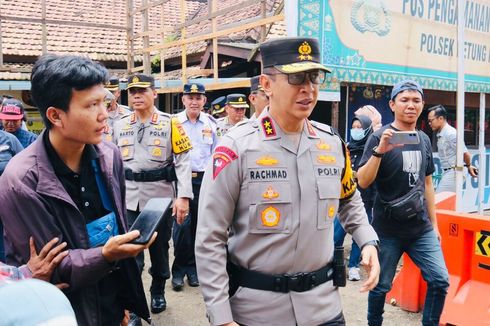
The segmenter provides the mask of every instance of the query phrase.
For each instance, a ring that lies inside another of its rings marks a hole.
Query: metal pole
[[[480,93],[480,98],[479,121],[479,163],[478,186],[478,212],[481,216],[483,213],[483,209],[484,191],[486,176],[486,160],[485,137],[485,109],[486,105],[485,100],[485,93]]]
[[[465,98],[465,82],[464,59],[465,31],[465,0],[458,0],[458,53],[457,76],[457,114],[456,118],[457,126],[457,153],[455,173],[456,173],[456,211],[461,211],[462,207],[463,175],[463,154],[464,132],[464,120]]]

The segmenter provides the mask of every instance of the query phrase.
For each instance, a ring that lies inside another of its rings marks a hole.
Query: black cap
[[[189,84],[184,84],[183,93],[184,94],[205,94],[205,86],[199,83],[187,83]]]
[[[226,103],[226,98],[225,96],[221,96],[216,99],[211,103],[212,113],[213,114],[218,114],[223,112],[224,111],[224,107]]]
[[[251,81],[251,89],[250,91],[251,93],[259,91],[263,91],[263,89],[260,83],[260,74],[259,76],[255,76],[251,78],[250,83]]]
[[[235,94],[231,94],[227,95],[226,100],[226,104],[237,108],[249,108],[249,106],[247,103],[245,95],[237,93]]]
[[[274,39],[265,42],[260,45],[260,49],[262,60],[262,68],[273,67],[286,74],[318,69],[328,72],[332,71],[330,69],[321,64],[320,51],[318,40],[313,38],[293,37],[289,37]]]
[[[105,83],[105,88],[109,90],[110,91],[117,91],[119,88],[119,83],[120,85],[119,78],[116,76],[112,76],[106,84]]]
[[[150,88],[148,87],[154,88],[154,78],[151,76],[146,75],[142,74],[134,74],[136,75],[131,75],[128,79],[127,89],[134,88]]]

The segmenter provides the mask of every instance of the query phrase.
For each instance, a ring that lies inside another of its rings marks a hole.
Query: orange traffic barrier
[[[477,326],[490,325],[490,217],[470,214],[462,214],[447,210],[437,210],[439,228],[442,238],[442,247],[449,274],[450,284],[443,311],[440,321],[440,325]]]
[[[395,277],[392,285],[392,289],[386,294],[386,302],[398,306],[404,310],[412,312],[418,312],[422,310],[424,304],[427,287],[426,283],[423,279],[420,270],[410,258],[407,254],[403,254],[403,265],[401,269]],[[436,208],[438,209],[455,210],[455,194],[450,192],[446,192],[442,193],[436,194]]]

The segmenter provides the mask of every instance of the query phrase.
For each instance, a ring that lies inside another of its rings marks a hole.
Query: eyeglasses
[[[437,119],[439,117],[435,117],[431,119],[429,117],[427,120],[430,125],[431,124],[433,120]]]
[[[321,70],[312,70],[310,71],[299,72],[297,73],[285,74],[288,78],[288,83],[292,85],[301,85],[305,82],[307,74],[309,79],[313,84],[318,85],[323,84],[326,78],[326,74],[325,71]],[[277,74],[267,74],[270,75],[279,75]]]
[[[142,143],[141,142],[144,136],[145,130],[147,127],[143,124],[145,123],[141,123],[139,126],[138,132],[137,133],[137,137],[138,143]]]

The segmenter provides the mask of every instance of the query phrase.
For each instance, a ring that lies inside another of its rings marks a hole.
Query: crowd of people
[[[33,282],[42,291],[51,291],[58,308],[36,316],[46,320],[61,319],[60,325],[140,325],[166,309],[165,286],[169,278],[173,291],[183,291],[185,278],[191,288],[200,286],[211,325],[345,325],[337,287],[346,285],[344,259],[338,252],[347,231],[354,239],[350,255],[348,277],[352,282],[361,280],[360,265],[366,269],[367,276],[360,290],[369,292],[367,317],[369,325],[382,325],[384,303],[402,253],[406,252],[421,269],[428,288],[422,323],[437,326],[449,283],[440,243],[434,199],[432,146],[429,137],[415,128],[424,106],[424,92],[418,83],[407,79],[394,85],[389,104],[395,120],[382,126],[380,113],[371,105],[359,108],[351,122],[348,144],[330,126],[307,119],[317,103],[319,88],[331,70],[321,64],[318,40],[306,38],[284,38],[261,43],[262,74],[251,79],[250,95],[233,93],[212,100],[208,114],[204,112],[208,97],[204,85],[193,81],[184,85],[181,98],[184,110],[174,115],[162,112],[154,105],[157,94],[153,76],[142,74],[129,75],[127,85],[129,108],[119,104],[121,91],[118,77],[109,77],[105,67],[85,57],[44,55],[33,66],[30,90],[46,129],[38,136],[22,128],[25,111],[21,101],[7,97],[1,101],[0,113],[3,129],[0,133],[0,218],[3,228],[0,249],[0,303],[11,299],[9,288],[32,277],[54,285]],[[437,132],[439,153],[445,174],[439,188],[449,191],[455,166],[454,130],[446,121],[447,111],[440,106],[429,109],[429,125]],[[147,244],[137,244],[138,230],[128,232],[149,200],[154,197],[170,197],[174,203]],[[145,248],[150,252],[150,305],[146,300],[142,279]],[[405,145],[390,142],[397,131],[417,131],[420,143]],[[9,312],[14,325],[31,314]],[[464,160],[472,177],[478,174],[465,151]],[[172,237],[175,257],[170,267],[169,244]],[[252,106],[254,112],[248,119],[244,113]]]

